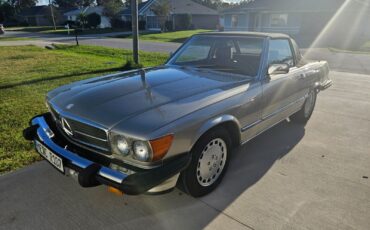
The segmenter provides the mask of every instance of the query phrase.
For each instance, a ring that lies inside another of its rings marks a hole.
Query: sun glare
[[[312,43],[306,52],[304,56],[307,57],[314,51],[314,48],[320,47],[322,43],[323,45],[328,39],[332,39],[332,34],[335,34],[336,30],[343,29],[343,22],[348,21],[352,22],[350,27],[345,29],[347,30],[346,33],[342,33],[343,37],[341,37],[342,41],[341,43],[343,47],[347,47],[353,40],[358,34],[360,23],[364,18],[368,9],[369,5],[370,5],[368,0],[362,0],[364,1],[356,0],[345,0],[344,2],[332,17],[326,25],[318,35]],[[349,7],[355,5],[353,4],[358,4],[363,7],[359,7],[359,11],[354,14],[350,14],[351,16],[356,15],[355,17],[349,18],[345,11],[350,8]]]

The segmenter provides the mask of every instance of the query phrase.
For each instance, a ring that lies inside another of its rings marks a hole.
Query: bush
[[[19,26],[26,27],[30,26],[28,25],[30,24],[26,21],[23,21],[19,23]]]
[[[133,61],[131,60],[127,60],[127,61],[123,67],[122,68],[123,70],[127,70],[138,69],[142,68],[144,66],[141,64],[137,64]]]
[[[138,25],[139,23],[139,30],[145,30],[146,28],[146,21],[139,21]]]
[[[173,22],[169,20],[168,20],[166,21],[165,22],[165,30],[168,31],[173,31]]]
[[[117,18],[112,18],[110,21],[112,29],[113,28],[125,28],[125,21],[121,20],[123,19]]]
[[[95,13],[90,13],[92,14],[87,15],[87,23],[88,27],[93,28],[97,28],[101,23],[101,16],[99,14]]]
[[[192,15],[190,14],[183,14],[185,15],[180,15],[176,16],[176,29],[179,30],[184,30],[191,29],[192,23]]]

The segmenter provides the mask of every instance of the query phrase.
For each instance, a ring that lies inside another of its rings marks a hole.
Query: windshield
[[[257,76],[260,64],[263,45],[263,38],[242,37],[220,36],[204,36],[200,35],[194,37],[183,46],[176,55],[172,58],[168,64],[191,67],[204,68],[213,70],[252,76],[252,77]]]

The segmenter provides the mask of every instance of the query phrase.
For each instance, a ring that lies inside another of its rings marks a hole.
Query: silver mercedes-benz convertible
[[[329,69],[326,61],[306,61],[294,40],[287,35],[277,34],[236,32],[211,32],[193,36],[178,49],[163,66],[129,71],[85,80],[60,87],[48,93],[45,101],[50,112],[33,117],[29,126],[23,133],[25,138],[34,142],[36,150],[59,171],[69,176],[76,178],[81,186],[88,187],[104,184],[128,194],[155,193],[170,190],[180,183],[183,189],[194,197],[205,195],[217,187],[226,172],[234,148],[248,141],[287,118],[294,122],[305,124],[309,119],[314,109],[317,93],[331,86],[332,82],[328,77]]]

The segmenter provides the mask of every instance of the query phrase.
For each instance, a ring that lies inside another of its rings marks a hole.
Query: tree
[[[213,9],[217,9],[221,7],[224,2],[223,0],[193,0],[193,1],[208,7]]]
[[[53,4],[54,4],[60,7],[84,7],[91,6],[95,5],[95,0],[53,0]]]
[[[118,19],[119,12],[123,9],[124,3],[120,0],[100,0],[98,4],[100,4],[104,9],[103,14],[110,19],[111,24],[113,24],[112,22],[117,19]]]
[[[90,13],[92,14],[87,15],[87,25],[92,28],[97,28],[101,23],[101,16],[99,14],[95,13]]]
[[[77,17],[77,21],[79,22],[79,26],[83,28],[85,28],[88,22],[87,19],[87,15],[85,13],[81,12]]]
[[[20,9],[32,7],[36,5],[38,1],[39,0],[8,0],[8,2],[12,7],[16,9]]]
[[[165,23],[170,13],[170,8],[171,8],[169,0],[157,0],[151,9],[155,15],[159,17],[160,22],[162,30],[165,30]]]
[[[0,1],[0,23],[2,23],[6,21],[11,20],[14,16],[14,9],[9,3],[4,1]]]

